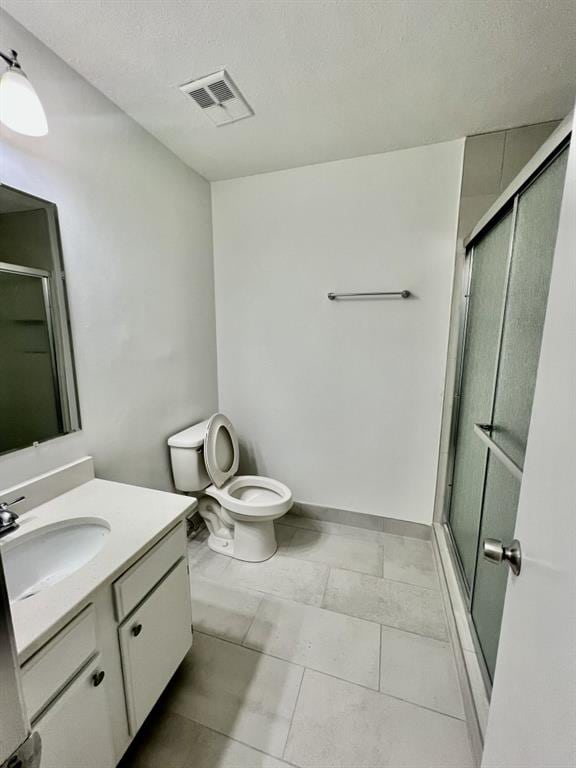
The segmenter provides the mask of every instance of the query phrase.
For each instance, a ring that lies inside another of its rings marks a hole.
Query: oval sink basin
[[[76,571],[87,563],[101,550],[110,531],[110,527],[105,521],[98,518],[82,518],[50,524],[1,545],[2,554],[9,598],[12,602],[26,599],[52,586]]]

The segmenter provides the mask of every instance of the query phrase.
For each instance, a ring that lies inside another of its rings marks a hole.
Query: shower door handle
[[[512,571],[516,576],[520,574],[521,568],[522,556],[520,542],[515,538],[508,547],[504,546],[502,541],[497,539],[488,538],[483,541],[483,552],[484,558],[492,562],[499,563],[506,562]]]

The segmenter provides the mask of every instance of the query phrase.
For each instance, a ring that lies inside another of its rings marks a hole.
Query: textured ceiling
[[[571,0],[214,0],[1,0],[2,7],[193,168],[211,180],[246,175],[441,141],[471,134],[563,117],[571,109],[575,93],[576,53],[576,3]],[[177,85],[226,67],[256,112],[253,118],[216,129]]]

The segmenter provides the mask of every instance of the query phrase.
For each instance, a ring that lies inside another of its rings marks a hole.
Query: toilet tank
[[[185,492],[199,492],[212,483],[205,469],[203,454],[204,438],[208,424],[208,419],[190,427],[172,436],[168,440],[174,484],[177,490]]]

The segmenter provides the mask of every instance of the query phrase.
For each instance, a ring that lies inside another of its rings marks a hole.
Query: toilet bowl
[[[239,462],[238,440],[231,422],[222,414],[216,414],[211,418],[177,434],[168,439],[176,488],[186,492],[200,492],[198,511],[205,521],[209,531],[208,546],[216,552],[250,562],[259,562],[270,558],[277,550],[274,521],[289,511],[293,504],[291,489],[274,479],[253,475],[235,476]]]

